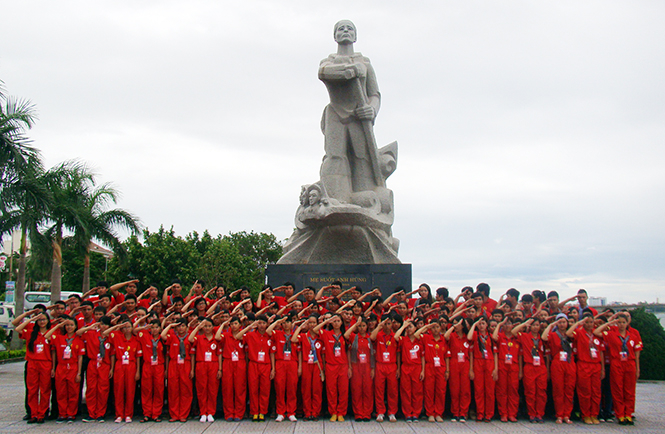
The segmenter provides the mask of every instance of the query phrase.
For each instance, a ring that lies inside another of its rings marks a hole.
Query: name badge
[[[457,355],[457,360],[460,364],[461,363],[465,362],[465,354],[463,352],[459,352]]]
[[[234,362],[238,362],[239,360],[239,355],[237,351],[233,351],[231,354],[231,360]]]
[[[310,351],[308,357],[308,364],[314,364],[314,355],[313,351]]]
[[[433,358],[434,366],[435,367],[439,367],[441,366],[440,357],[435,357]]]
[[[182,364],[180,365],[184,364],[184,359],[179,353],[177,356],[177,364]]]
[[[286,351],[286,349],[283,353],[285,362],[286,361],[288,361],[292,360],[291,357],[291,351]]]
[[[390,361],[390,352],[383,352],[382,355],[382,361],[385,363],[389,363]]]
[[[261,351],[259,351],[257,355],[257,361],[260,362],[264,362],[265,360],[265,352]]]
[[[44,345],[42,344],[37,344],[35,347],[36,353],[39,354],[43,353],[44,349]]]
[[[562,362],[567,362],[568,360],[568,353],[564,351],[560,351],[559,356],[559,360]]]
[[[533,359],[533,366],[541,366],[541,357],[539,356],[534,356]]]
[[[511,354],[506,354],[505,357],[505,364],[510,365],[514,364],[513,363],[513,355]]]
[[[416,360],[418,357],[418,350],[412,349],[409,351],[410,355],[410,359],[412,360]]]
[[[336,347],[335,349],[334,347],[334,356],[337,357],[341,357],[341,349],[340,347]]]
[[[488,359],[489,357],[489,353],[487,349],[484,349],[483,352],[483,357],[484,359]]]
[[[63,360],[66,360],[71,359],[71,350],[70,346],[66,346],[64,349],[63,354]]]
[[[151,358],[151,366],[157,366],[158,364],[158,358],[154,357],[155,358]]]
[[[204,353],[204,361],[207,362],[211,362],[212,360],[212,352],[208,352],[210,351]]]
[[[126,350],[125,352],[122,356],[122,365],[129,365],[129,354]]]
[[[359,353],[358,355],[359,363],[365,364],[366,362],[367,364],[367,355],[364,353]]]
[[[595,359],[598,358],[598,353],[596,348],[590,348],[590,352],[591,358]]]
[[[628,352],[622,351],[620,353],[620,360],[623,361],[628,361]]]

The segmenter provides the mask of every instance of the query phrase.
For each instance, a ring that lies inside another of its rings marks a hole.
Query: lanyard
[[[556,332],[560,339],[562,350],[566,352],[567,354],[567,362],[571,363],[572,361],[572,347],[570,342],[567,338],[557,327]]]
[[[313,354],[313,360],[315,363],[318,362],[317,352],[316,349],[315,345],[316,339],[313,339],[308,335],[306,336],[309,342],[310,346],[310,353]]]
[[[157,357],[158,344],[160,339],[159,337],[156,339],[151,339],[152,343],[152,359],[153,361],[157,361],[158,355]]]
[[[106,349],[104,344],[107,339],[106,337],[101,337],[101,335],[100,334],[99,341],[99,354],[102,359],[105,357],[105,353]]]

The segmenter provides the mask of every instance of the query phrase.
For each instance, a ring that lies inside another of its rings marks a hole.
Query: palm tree
[[[106,209],[108,205],[117,201],[118,193],[109,183],[94,188],[83,200],[83,207],[80,211],[79,216],[81,223],[75,229],[74,242],[84,255],[84,271],[82,289],[84,293],[90,289],[90,246],[93,239],[101,242],[112,248],[117,255],[123,255],[125,251],[114,228],[118,227],[123,228],[134,234],[138,234],[140,230],[138,218],[123,209]]]

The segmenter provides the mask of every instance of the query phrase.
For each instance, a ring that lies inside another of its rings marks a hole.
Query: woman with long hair
[[[467,337],[468,330],[466,319],[459,317],[453,321],[453,326],[446,332],[444,336],[447,341],[451,355],[450,360],[450,374],[448,382],[450,388],[452,421],[457,421],[465,423],[471,400],[470,369],[470,344]]]

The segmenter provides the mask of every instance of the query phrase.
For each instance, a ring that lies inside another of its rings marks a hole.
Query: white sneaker
[[[202,423],[206,423],[207,422],[207,418],[206,415],[202,415],[200,418],[200,422]]]
[[[380,414],[378,415],[377,416],[376,421],[379,422],[383,422],[384,420],[384,414]]]
[[[290,421],[293,422],[297,422],[297,417],[296,419],[295,415],[290,415],[289,418]]]
[[[395,422],[397,421],[395,415],[390,414],[389,417],[389,421],[391,422]]]
[[[130,417],[126,417],[125,420],[126,423],[132,423],[132,418]]]
[[[280,422],[284,421],[284,416],[280,414],[276,418],[276,422]]]
[[[122,417],[117,417],[114,422],[117,423],[121,423],[122,421]]]
[[[214,422],[214,418],[213,415],[208,415],[207,418],[207,422],[211,423]]]

